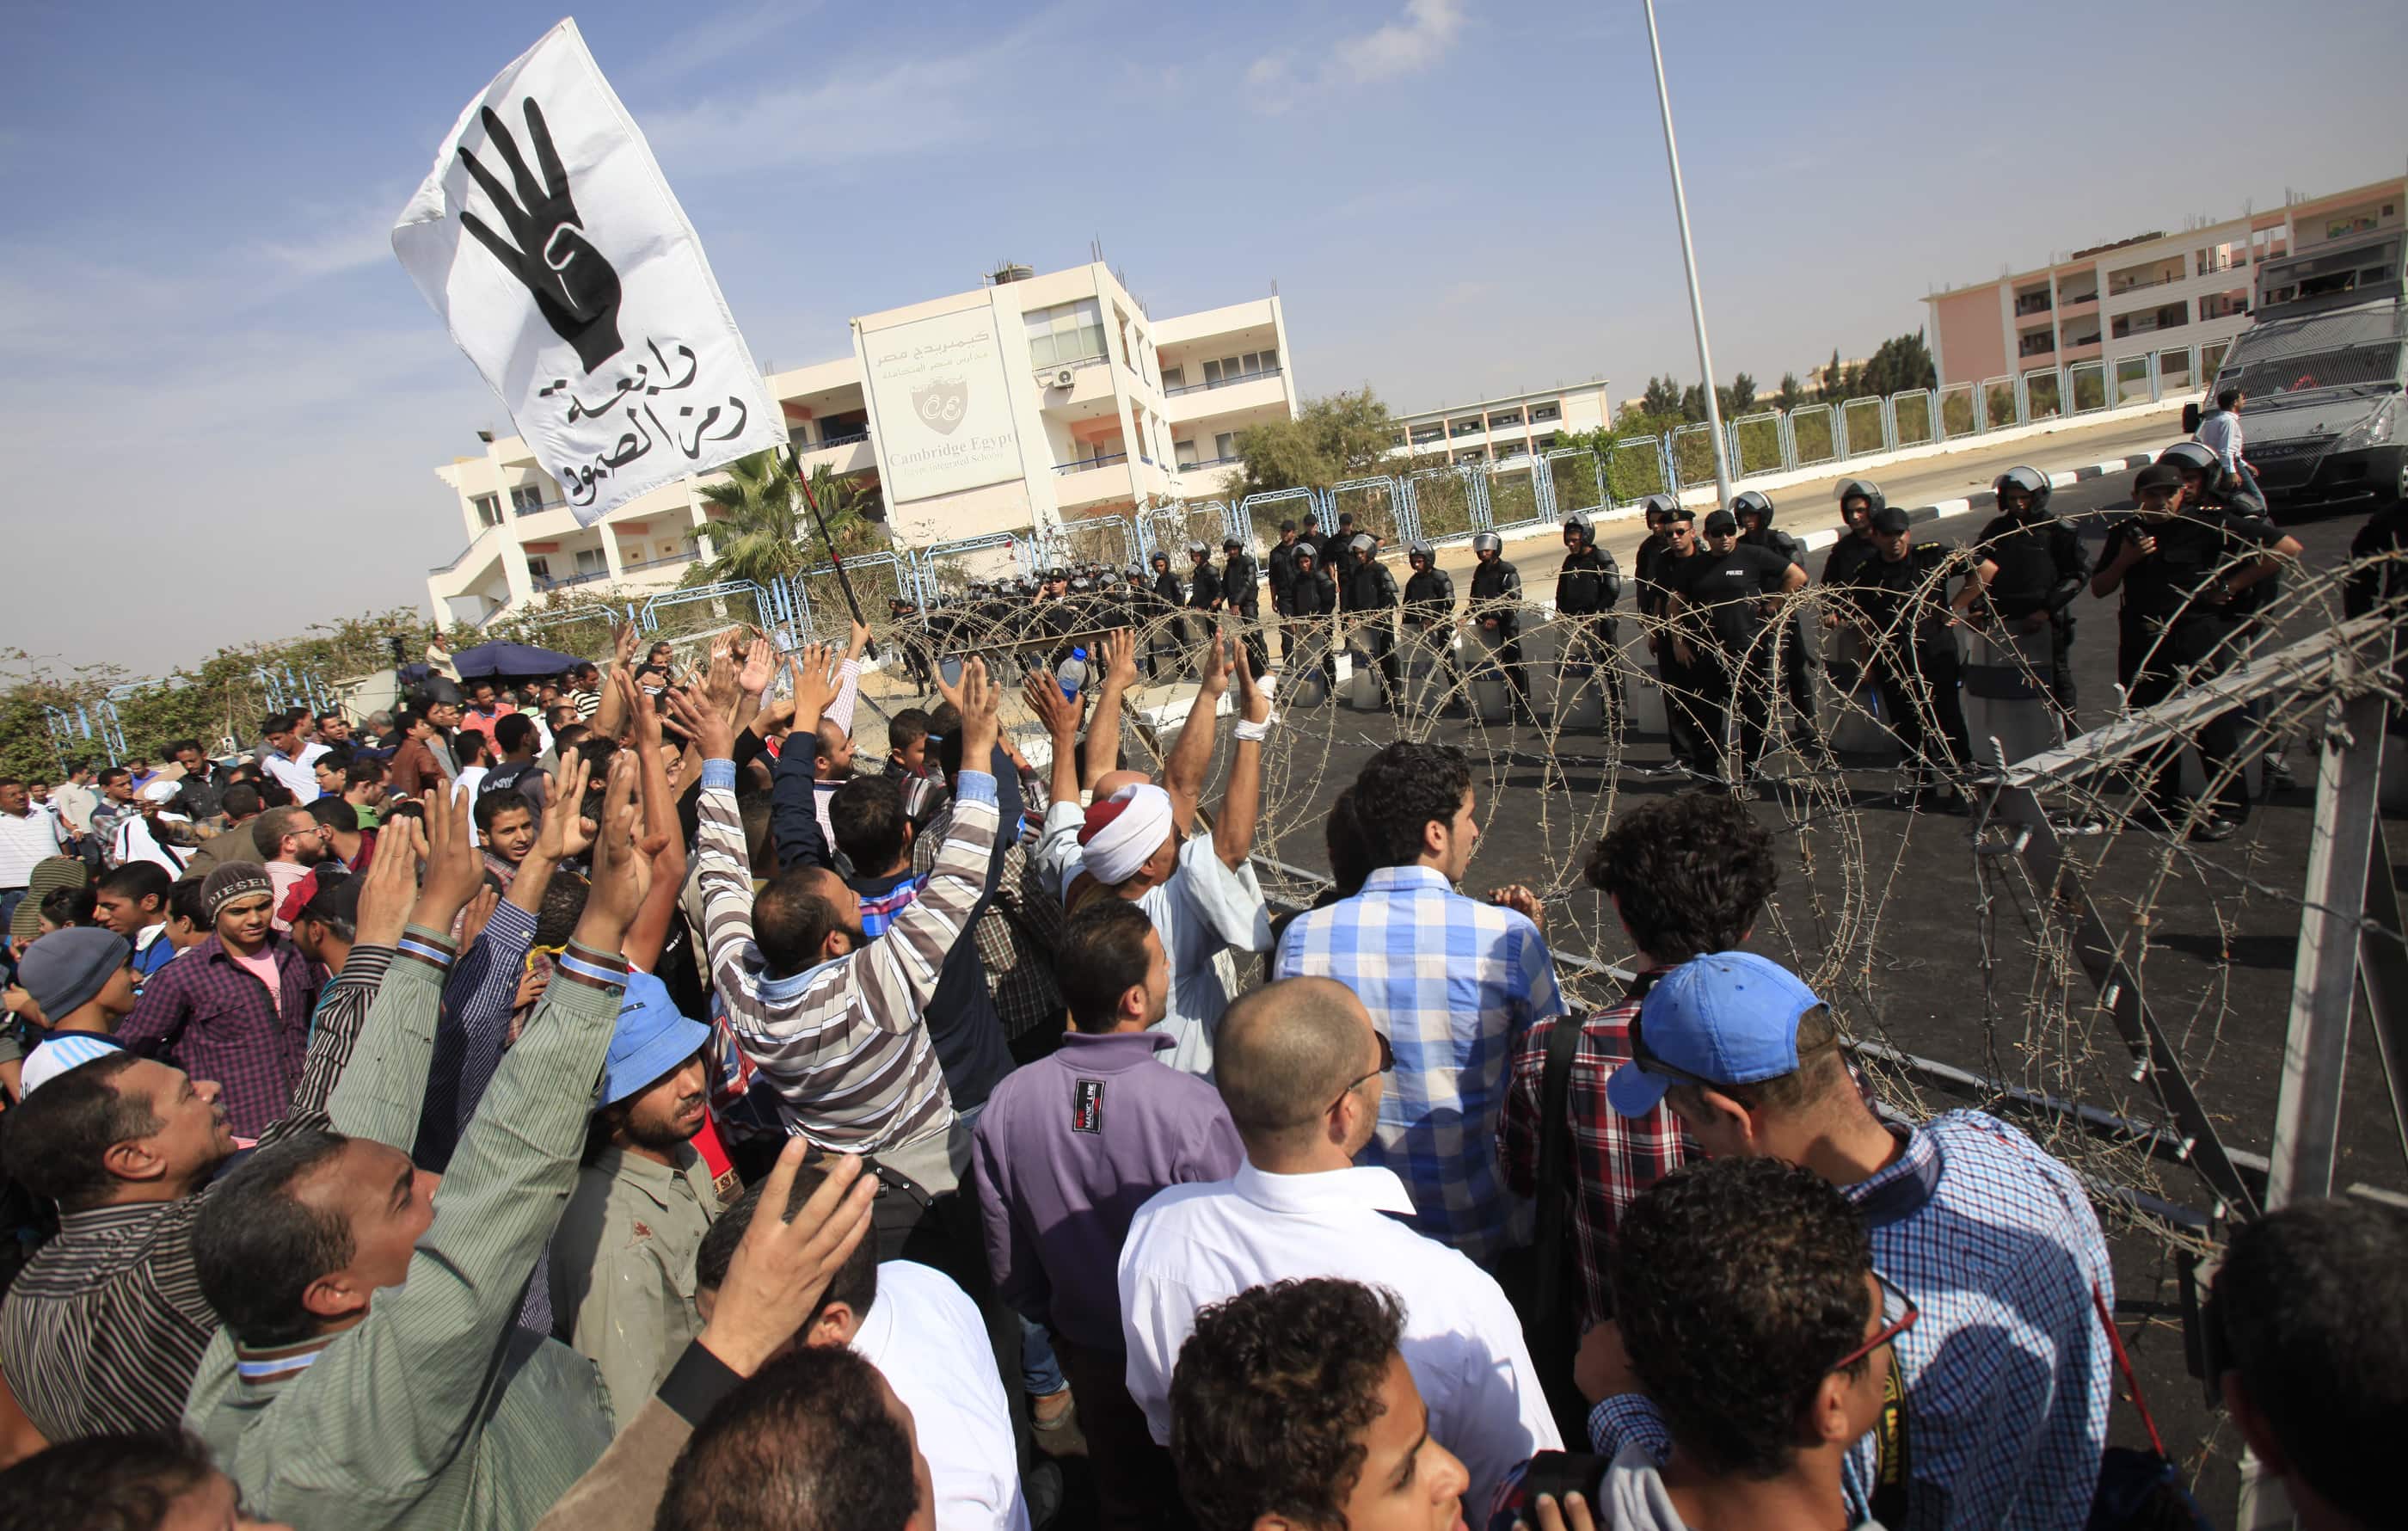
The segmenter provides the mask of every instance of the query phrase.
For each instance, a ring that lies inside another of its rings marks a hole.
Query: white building
[[[1455,407],[1398,415],[1402,431],[1393,453],[1425,458],[1442,453],[1449,463],[1499,462],[1544,451],[1555,433],[1584,433],[1601,428],[1611,421],[1606,379],[1601,377],[1578,384],[1483,400]]]
[[[897,544],[916,548],[1131,510],[1150,501],[1216,497],[1236,459],[1235,434],[1250,423],[1294,416],[1297,402],[1281,301],[1275,296],[1156,322],[1101,263],[1039,275],[1010,265],[976,290],[853,319],[850,356],[768,376],[806,474],[824,465],[880,491]],[[592,526],[580,528],[557,483],[541,471],[524,439],[510,436],[435,470],[454,495],[468,547],[427,578],[430,603],[438,617],[477,623],[543,593],[573,584],[638,595],[677,584],[697,557],[710,557],[708,519],[695,479],[639,496]]]

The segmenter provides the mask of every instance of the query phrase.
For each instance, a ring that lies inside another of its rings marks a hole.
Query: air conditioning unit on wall
[[[1073,369],[1064,366],[1054,373],[1051,379],[1051,386],[1067,390],[1074,385],[1075,376]]]

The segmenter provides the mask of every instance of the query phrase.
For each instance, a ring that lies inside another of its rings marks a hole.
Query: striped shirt
[[[1982,1112],[1956,1109],[1913,1127],[1895,1161],[1863,1182],[1841,1188],[1870,1223],[1873,1266],[1916,1302],[1921,1319],[1895,1342],[1896,1360],[1904,1387],[1910,1481],[1903,1531],[1969,1531],[1976,1526],[2043,1531],[2086,1524],[2105,1445],[2114,1363],[2092,1303],[2093,1287],[2113,1310],[2114,1280],[2102,1234],[2079,1179],[2018,1130]],[[1598,1450],[1610,1455],[1635,1443],[1663,1461],[1670,1445],[1661,1421],[1642,1395],[1610,1396],[1593,1410],[1589,1429]],[[1842,1465],[1842,1490],[1859,1513],[1869,1510],[1878,1431],[1867,1436]]]
[[[965,770],[957,780],[954,829],[924,889],[878,941],[791,976],[770,978],[752,935],[753,891],[744,832],[736,806],[734,763],[717,758],[704,763],[695,858],[710,976],[725,1009],[727,1026],[776,1092],[790,1129],[824,1149],[878,1152],[951,1127],[953,1107],[924,1020],[947,953],[967,934],[965,923],[981,896],[997,827],[996,786],[991,774]]]
[[[196,1366],[219,1324],[200,1293],[190,1233],[211,1192],[208,1187],[177,1201],[110,1205],[63,1214],[59,1235],[35,1255],[0,1302],[0,1365],[29,1419],[53,1443],[91,1434],[166,1429],[179,1420]],[[366,1011],[341,1006],[316,1028],[289,1116],[267,1129],[264,1143],[297,1130],[326,1125],[326,1100],[351,1058]],[[333,990],[356,981],[371,987],[392,959],[392,948],[355,946]]]
[[[1481,1261],[1528,1238],[1527,1205],[1512,1197],[1498,1169],[1498,1138],[1512,1049],[1534,1022],[1564,1013],[1548,947],[1537,927],[1520,912],[1460,895],[1435,868],[1394,866],[1373,871],[1357,895],[1301,915],[1286,930],[1278,953],[1276,977],[1327,976],[1353,989],[1393,1047],[1397,1065],[1383,1097],[1375,1135],[1356,1162],[1395,1169],[1412,1195],[1418,1229]]]
[[[513,1531],[533,1524],[600,1455],[611,1437],[611,1413],[591,1361],[516,1325],[521,1295],[573,1186],[626,974],[621,956],[571,944],[521,1042],[510,1051],[434,1196],[434,1219],[415,1248],[403,1284],[377,1292],[366,1316],[351,1329],[268,1351],[241,1346],[222,1331],[204,1356],[183,1415],[260,1518],[349,1531]],[[347,1133],[406,1151],[414,1131],[452,947],[440,933],[410,926],[371,1011],[360,1052],[380,1066],[355,1070],[336,1091],[329,1110]]]

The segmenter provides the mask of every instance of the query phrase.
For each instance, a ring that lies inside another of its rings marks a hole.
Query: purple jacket
[[[1238,1134],[1213,1086],[1154,1060],[1154,1052],[1173,1046],[1173,1037],[1154,1032],[1092,1035],[1071,1031],[1055,1054],[1015,1070],[991,1095],[976,1124],[971,1153],[990,1266],[1002,1297],[1024,1316],[1048,1324],[1059,1337],[1092,1351],[1119,1352],[1124,1348],[1116,1273],[1119,1255],[1133,1216],[1153,1195],[1172,1184],[1229,1179],[1244,1160]]]

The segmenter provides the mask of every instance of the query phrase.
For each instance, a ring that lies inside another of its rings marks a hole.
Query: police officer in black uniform
[[[1790,739],[1798,749],[1812,751],[1819,742],[1813,670],[1815,665],[1807,644],[1803,609],[1793,611],[1781,637],[1780,672],[1783,691],[1797,717]],[[1773,525],[1775,508],[1770,498],[1752,489],[1735,495],[1730,508],[1740,525],[1739,544],[1767,549],[1804,570],[1804,548],[1794,537]]]
[[[1305,643],[1307,654],[1317,651],[1326,688],[1335,692],[1335,651],[1330,637],[1332,614],[1339,609],[1336,581],[1331,573],[1321,567],[1316,545],[1299,541],[1295,557],[1297,578],[1290,589],[1291,638]]]
[[[2052,487],[2046,473],[2021,465],[1998,477],[1993,485],[1999,511],[1977,534],[1975,579],[1958,598],[1958,606],[1977,626],[1995,621],[2015,634],[2051,633],[2051,655],[2046,684],[2068,735],[2078,731],[2071,651],[2074,623],[2071,609],[2091,572],[2076,529],[2050,510]]]
[[[1827,555],[1820,578],[1824,584],[1833,586],[1848,583],[1856,567],[1881,554],[1870,526],[1871,518],[1886,508],[1885,494],[1872,481],[1851,478],[1841,481],[1835,494],[1847,527]]]
[[[1905,509],[1885,506],[1869,518],[1872,556],[1858,563],[1837,591],[1867,650],[1867,667],[1880,694],[1884,720],[1912,762],[1908,782],[1896,793],[1898,802],[1920,799],[1943,807],[1962,802],[1952,777],[1971,756],[1959,694],[1960,665],[1944,580],[1956,553],[1944,543],[1914,543]],[[1835,625],[1842,618],[1837,612],[1826,620]]]
[[[1404,586],[1402,619],[1407,637],[1426,652],[1431,664],[1441,665],[1446,676],[1445,707],[1454,708],[1462,691],[1462,677],[1453,653],[1455,594],[1452,578],[1437,565],[1434,547],[1426,541],[1416,541],[1409,546],[1408,560],[1412,572]]]
[[[931,688],[933,673],[930,620],[919,606],[909,598],[898,594],[889,599],[889,615],[907,670],[916,689],[924,694]]]
[[[1152,588],[1155,600],[1153,627],[1155,636],[1149,646],[1178,654],[1177,665],[1183,668],[1185,649],[1190,640],[1186,620],[1178,613],[1186,606],[1187,590],[1171,569],[1170,556],[1167,551],[1157,551],[1152,556],[1151,563],[1154,573]]]
[[[2241,476],[2227,468],[2212,449],[2195,441],[2183,441],[2162,451],[2157,461],[2173,464],[2184,475],[2186,506],[2214,508],[2250,523],[2246,535],[2267,546],[2282,535],[2272,521],[2264,502]],[[2270,613],[2279,600],[2283,575],[2279,570],[2244,587],[2226,608],[2236,623],[2236,646],[2246,650],[2270,630]],[[2265,791],[2288,789],[2296,784],[2285,755],[2280,737],[2271,739],[2262,758]],[[2271,700],[2262,692],[2248,703],[2248,715],[2252,724],[2263,723]]]
[[[1357,651],[1377,663],[1385,705],[1392,713],[1399,709],[1401,698],[1395,644],[1395,616],[1400,602],[1400,592],[1389,570],[1378,560],[1376,540],[1368,534],[1357,534],[1349,547],[1354,563],[1348,573],[1344,608]]]
[[[1352,543],[1356,535],[1355,519],[1352,511],[1339,515],[1335,530],[1323,534],[1319,541],[1320,563],[1325,571],[1330,573],[1340,589],[1340,607],[1343,610],[1348,571],[1353,567]]]
[[[1622,710],[1621,684],[1615,663],[1618,623],[1612,614],[1621,594],[1622,575],[1612,554],[1597,546],[1594,526],[1586,513],[1574,510],[1562,519],[1562,540],[1566,550],[1555,590],[1556,610],[1566,623],[1558,654],[1558,725],[1568,713],[1575,671],[1589,677],[1600,692],[1602,723],[1609,731],[1619,725]]]
[[[1692,562],[1704,555],[1694,511],[1664,494],[1658,522],[1666,545],[1649,563],[1648,583],[1641,590],[1641,608],[1657,624],[1648,636],[1665,704],[1669,748],[1673,769],[1720,779],[1720,748],[1713,730],[1715,709],[1711,703],[1711,676],[1701,672],[1700,657],[1694,646],[1671,642],[1671,595],[1686,581]]]
[[[1677,656],[1692,676],[1709,725],[1713,754],[1705,761],[1684,761],[1690,768],[1737,787],[1755,772],[1766,750],[1774,684],[1770,627],[1783,598],[1802,589],[1808,580],[1804,569],[1769,547],[1742,545],[1737,518],[1728,509],[1716,509],[1704,520],[1705,548],[1696,555],[1667,565],[1673,643],[1689,651]],[[1740,758],[1736,769],[1727,768],[1722,751],[1734,708],[1738,712]]]
[[[2298,557],[2300,545],[2267,522],[2211,507],[2189,507],[2180,466],[2161,461],[2140,470],[2132,482],[2139,510],[2112,523],[2090,590],[2101,599],[2120,594],[2118,669],[2130,707],[2143,708],[2166,699],[2183,683],[2213,678],[2229,662],[2236,622],[2230,607],[2239,594],[2279,570],[2281,559]],[[2233,759],[2242,740],[2242,711],[2233,708],[2200,726],[2192,737],[2211,784]],[[2165,762],[2146,786],[2142,822],[2171,832],[2186,812],[2175,763]],[[2234,780],[2220,789],[2215,811],[2187,827],[2188,839],[2213,841],[2229,837],[2247,817],[2248,803],[2236,768]]]
[[[1218,574],[1210,563],[1210,550],[1202,540],[1190,540],[1185,546],[1191,567],[1185,603],[1190,614],[1191,631],[1197,645],[1207,645],[1218,625],[1217,615],[1223,605],[1221,583]]]
[[[1290,598],[1296,577],[1296,558],[1300,543],[1296,522],[1291,520],[1282,522],[1279,539],[1269,551],[1266,562],[1266,571],[1270,592],[1276,626],[1283,634],[1283,660],[1293,636],[1285,622],[1293,615]]]
[[[1484,649],[1493,642],[1495,663],[1501,671],[1509,693],[1511,720],[1526,723],[1536,723],[1529,700],[1526,673],[1518,638],[1524,588],[1518,570],[1501,557],[1502,539],[1494,532],[1480,532],[1471,539],[1476,560],[1469,586],[1469,605],[1467,619],[1479,636]]]
[[[1222,547],[1226,559],[1219,578],[1225,608],[1236,619],[1254,674],[1259,676],[1268,672],[1268,648],[1259,619],[1258,574],[1255,560],[1244,549],[1243,540],[1233,535],[1226,537]]]

